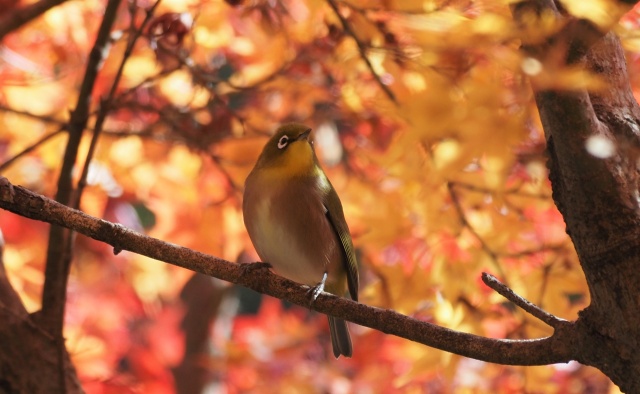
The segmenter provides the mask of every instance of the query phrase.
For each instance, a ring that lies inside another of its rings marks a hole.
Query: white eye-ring
[[[282,149],[286,147],[289,141],[289,137],[285,135],[279,139],[277,146],[280,149]]]

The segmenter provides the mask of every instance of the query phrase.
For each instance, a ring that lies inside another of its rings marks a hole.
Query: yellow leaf
[[[68,89],[66,88],[74,85],[67,80],[56,80],[54,81],[42,81],[35,85],[23,86],[3,86],[2,90],[6,98],[8,106],[14,109],[29,112],[36,115],[47,115],[66,105],[68,99],[67,95]]]
[[[143,158],[143,145],[141,139],[136,136],[130,136],[125,138],[119,139],[112,143],[109,152],[109,157],[113,162],[117,163],[121,166],[127,168],[131,167],[139,163]]]
[[[192,102],[194,93],[194,88],[191,77],[189,72],[185,70],[178,70],[161,79],[159,83],[159,89],[166,98],[175,105],[181,107],[186,107]]]
[[[128,87],[132,87],[142,83],[145,79],[158,74],[160,68],[155,58],[153,58],[151,53],[146,53],[148,54],[131,56],[126,63],[123,72],[123,86]]]
[[[622,15],[631,9],[632,5],[624,5],[620,2],[607,0],[592,0],[588,1],[576,0],[561,0],[562,5],[575,17],[587,19],[598,25],[602,30],[608,30],[612,25],[616,24]]]

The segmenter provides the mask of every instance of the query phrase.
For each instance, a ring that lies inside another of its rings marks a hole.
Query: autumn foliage
[[[339,0],[215,1],[139,1],[121,3],[91,95],[89,123],[81,141],[73,181],[81,181],[85,162],[90,159],[80,210],[154,237],[232,261],[247,262],[258,260],[242,223],[241,202],[244,180],[268,136],[283,122],[300,121],[313,128],[319,159],[341,198],[361,264],[360,303],[392,309],[448,328],[494,338],[537,338],[550,335],[553,330],[504,299],[480,281],[481,272],[490,272],[519,294],[560,318],[571,320],[589,303],[589,290],[562,217],[552,199],[546,163],[544,136],[530,85],[567,91],[580,88],[607,89],[602,80],[581,68],[533,59],[521,51],[523,30],[541,42],[561,27],[553,21],[532,26],[515,23],[506,1],[343,1]],[[334,360],[330,352],[327,320],[317,313],[132,253],[115,254],[109,245],[78,235],[67,292],[64,338],[83,388],[90,393],[157,393],[190,392],[208,385],[214,392],[449,393],[615,393],[618,389],[598,370],[575,363],[535,367],[502,366],[465,358],[353,325],[354,358]],[[55,195],[67,140],[66,127],[77,101],[106,1],[65,2],[3,38],[0,54],[0,144],[1,174],[13,183],[50,197]],[[0,210],[0,228],[4,236],[3,264],[10,282],[29,312],[40,310],[49,226]],[[617,31],[627,51],[632,83],[639,87],[638,9],[628,12],[620,22],[611,1],[585,2],[562,1],[568,12]],[[6,6],[7,13],[29,3],[18,1]],[[97,135],[95,152],[89,147]]]

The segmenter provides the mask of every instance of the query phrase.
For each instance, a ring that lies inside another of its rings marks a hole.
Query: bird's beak
[[[312,130],[312,129],[309,128],[304,132],[299,135],[296,139],[296,141],[304,140],[308,141],[309,140],[309,136]]]

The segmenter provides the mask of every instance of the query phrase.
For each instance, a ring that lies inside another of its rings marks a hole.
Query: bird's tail
[[[334,356],[337,358],[341,355],[347,357],[351,357],[353,352],[352,347],[349,330],[345,321],[341,319],[330,316],[328,316],[329,322],[330,332]]]

